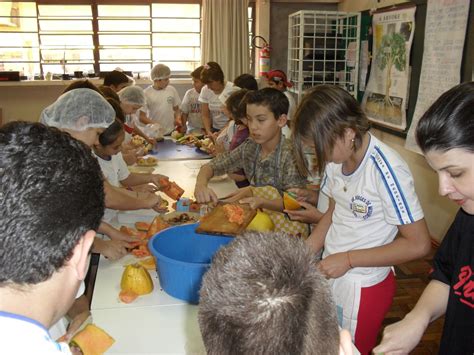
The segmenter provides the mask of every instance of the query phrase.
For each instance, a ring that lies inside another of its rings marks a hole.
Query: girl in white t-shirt
[[[201,105],[202,118],[204,129],[207,135],[212,136],[212,133],[216,132],[225,127],[229,120],[229,119],[224,112],[224,103],[226,102],[219,99],[220,94],[226,96],[228,91],[233,87],[233,83],[225,80],[223,71],[217,62],[208,62],[204,67],[201,73],[201,80],[205,85],[202,89],[199,98]]]
[[[150,193],[154,193],[160,189],[162,179],[168,180],[168,177],[160,174],[144,174],[130,173],[124,160],[121,153],[121,148],[125,135],[122,122],[116,121],[99,136],[99,144],[95,144],[93,148],[94,153],[97,157],[100,166],[105,179],[113,186],[127,188],[127,193],[136,198],[146,198]],[[116,211],[107,208],[104,215],[104,221],[110,221],[114,216]]]
[[[413,177],[405,161],[393,150],[369,133],[369,123],[358,102],[342,88],[330,85],[319,85],[307,93],[300,105],[294,121],[293,136],[297,160],[301,169],[307,171],[304,147],[314,148],[319,164],[319,173],[324,173],[320,196],[326,197],[327,210],[307,240],[309,246],[316,252],[323,250],[322,259],[316,266],[330,280],[341,326],[351,332],[356,346],[362,354],[369,354],[376,344],[377,335],[385,315],[391,306],[396,286],[391,266],[420,258],[430,251],[430,239],[423,213],[414,189]]]

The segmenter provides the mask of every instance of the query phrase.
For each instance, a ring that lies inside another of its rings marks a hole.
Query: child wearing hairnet
[[[181,105],[181,100],[178,93],[174,87],[169,85],[169,80],[171,73],[170,68],[163,64],[158,64],[153,67],[150,74],[153,84],[144,90],[146,101],[145,105],[142,111],[145,111],[153,123],[159,123],[163,131],[163,134],[168,135],[173,131],[175,127],[181,123],[179,106]],[[141,122],[145,124],[152,123],[142,119],[144,118],[140,115]]]

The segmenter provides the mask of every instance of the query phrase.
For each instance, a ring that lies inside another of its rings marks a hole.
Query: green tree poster
[[[409,75],[409,59],[414,30],[414,19],[416,7],[412,7],[381,12],[373,14],[373,36],[374,40],[371,72],[363,100],[363,106],[369,119],[379,124],[401,131],[406,130],[406,111],[408,95]]]

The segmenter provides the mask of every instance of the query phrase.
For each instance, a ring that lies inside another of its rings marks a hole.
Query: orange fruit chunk
[[[289,194],[290,193],[284,192],[283,197],[284,206],[286,210],[297,210],[301,208],[301,206],[298,201]]]

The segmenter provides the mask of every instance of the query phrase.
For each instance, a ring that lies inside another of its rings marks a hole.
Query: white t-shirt
[[[199,129],[204,128],[201,114],[201,104],[199,101],[199,97],[200,93],[195,90],[195,88],[190,88],[185,94],[180,108],[182,112],[188,114],[187,120],[188,130]]]
[[[112,156],[110,160],[106,160],[94,154],[98,161],[102,171],[104,178],[112,185],[116,187],[121,187],[120,181],[126,179],[130,174],[126,163],[124,160],[121,151],[117,154]],[[117,210],[106,208],[104,212],[103,220],[106,222],[110,222],[117,214]]]
[[[398,232],[397,226],[410,224],[423,218],[423,212],[416,194],[412,175],[405,161],[393,150],[374,136],[370,135],[370,143],[363,160],[355,172],[350,175],[342,175],[342,164],[331,163],[327,165],[321,188],[322,192],[335,200],[335,208],[332,218],[332,222],[325,239],[323,258],[332,254],[351,250],[371,248],[388,244],[393,241]],[[368,287],[382,281],[390,271],[390,267],[357,267],[348,271],[348,274],[367,281],[362,283],[362,287]]]
[[[0,342],[0,354],[17,354],[21,355],[32,354],[42,355],[65,354],[71,354],[69,347],[66,343],[58,343],[53,340],[45,327],[40,323],[35,320],[16,314],[0,311],[0,327],[1,331]]]
[[[144,91],[146,103],[142,110],[147,113],[148,117],[153,121],[159,123],[163,129],[165,135],[170,133],[175,129],[174,118],[174,107],[180,106],[181,102],[179,95],[175,88],[169,85],[165,88],[160,90],[155,89],[151,86],[147,87]]]
[[[224,113],[223,109],[224,105],[216,94],[206,85],[202,89],[198,100],[202,103],[208,104],[213,128],[219,130],[225,127],[229,119]],[[228,81],[225,86],[223,91],[220,95],[227,91],[232,90],[233,83]]]

